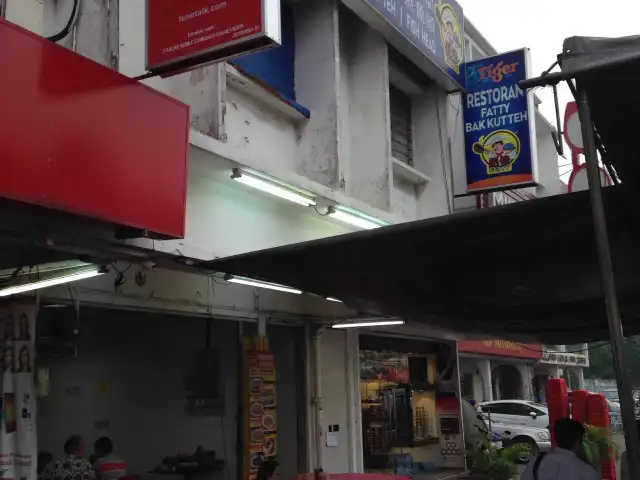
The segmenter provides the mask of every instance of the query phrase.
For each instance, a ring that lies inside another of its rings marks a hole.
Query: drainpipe
[[[323,460],[323,452],[322,401],[321,342],[322,334],[325,328],[324,326],[313,326],[311,334],[311,342],[313,373],[313,383],[312,402],[314,423],[315,441],[315,468],[316,474],[322,470]]]

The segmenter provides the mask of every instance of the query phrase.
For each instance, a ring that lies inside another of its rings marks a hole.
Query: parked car
[[[550,434],[548,428],[548,408],[543,404],[521,400],[502,400],[498,401],[480,403],[477,408],[489,425],[492,433],[509,435],[512,444],[521,443],[529,445],[533,456],[537,455],[539,451],[549,451],[551,447]]]
[[[607,399],[614,402],[619,403],[619,394],[618,389],[614,388],[612,389],[606,389],[601,392]]]

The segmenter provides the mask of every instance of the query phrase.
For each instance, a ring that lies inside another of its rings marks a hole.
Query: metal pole
[[[640,465],[639,461],[640,445],[634,410],[631,380],[623,351],[624,339],[621,317],[615,289],[614,276],[602,197],[600,173],[592,119],[586,91],[578,83],[577,94],[577,100],[585,151],[591,206],[594,228],[599,256],[600,270],[608,317],[609,327],[624,431],[631,478],[637,478],[640,474]]]

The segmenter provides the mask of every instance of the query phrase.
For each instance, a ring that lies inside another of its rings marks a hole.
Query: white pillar
[[[477,398],[478,402],[485,401],[493,401],[492,385],[492,381],[491,366],[490,360],[478,360],[478,367],[482,380],[483,399],[478,399]]]
[[[585,388],[584,369],[582,368],[576,368],[573,370],[576,376],[578,381],[578,385],[573,388],[576,388],[582,390],[586,389]]]
[[[517,363],[516,365],[520,373],[522,380],[522,393],[523,399],[528,400],[533,400],[531,368],[528,364],[524,363]]]

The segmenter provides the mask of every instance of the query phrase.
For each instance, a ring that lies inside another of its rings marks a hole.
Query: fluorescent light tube
[[[227,282],[262,288],[285,292],[295,294],[301,294],[304,293],[300,290],[285,286],[268,282],[264,282],[250,279],[246,278],[229,276],[225,278]]]
[[[384,222],[377,222],[367,216],[349,212],[343,209],[330,207],[328,214],[331,217],[348,224],[365,229],[372,229],[379,228],[386,225]]]
[[[335,324],[331,326],[334,329],[354,328],[367,327],[387,326],[396,325],[401,325],[406,322],[403,320],[384,320],[376,321],[370,320],[372,321],[367,321]]]
[[[327,297],[326,300],[333,302],[342,303],[344,303],[340,300],[332,297]]]
[[[0,297],[8,296],[22,293],[34,290],[41,289],[57,285],[90,278],[101,275],[107,272],[105,269],[96,269],[67,275],[21,285],[11,286],[0,290]]]
[[[313,199],[296,192],[293,188],[288,188],[281,186],[245,172],[242,172],[238,169],[234,169],[233,175],[231,177],[233,180],[283,199],[285,199],[300,205],[307,207],[316,205],[316,203]]]

